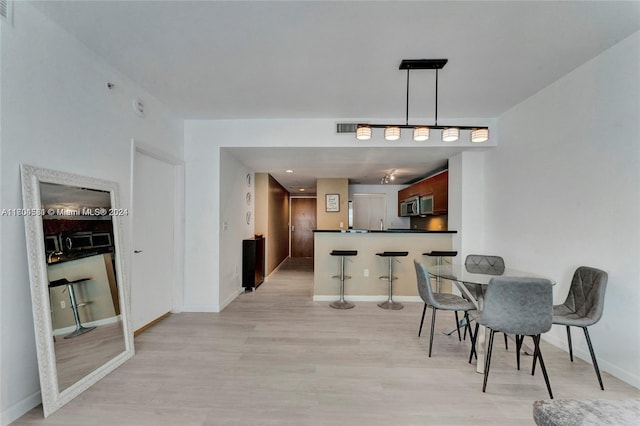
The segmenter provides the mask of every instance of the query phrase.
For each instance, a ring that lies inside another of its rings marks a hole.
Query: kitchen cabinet
[[[419,196],[427,196],[432,195],[434,199],[434,209],[433,214],[436,215],[446,214],[448,210],[448,170],[446,170],[430,177],[422,180],[408,187],[398,191],[398,216],[400,216],[400,203],[407,198],[418,195]]]

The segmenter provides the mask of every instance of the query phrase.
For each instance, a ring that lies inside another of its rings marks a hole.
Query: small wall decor
[[[326,212],[339,212],[340,210],[340,198],[339,194],[326,194],[326,198],[325,209]]]
[[[252,197],[251,192],[247,192],[245,198],[247,206],[248,205],[252,204],[251,203],[251,201]]]
[[[250,187],[251,186],[252,176],[251,174],[247,174],[246,177],[246,182],[248,187]]]

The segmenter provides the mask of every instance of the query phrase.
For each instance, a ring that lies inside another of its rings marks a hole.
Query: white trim
[[[598,348],[594,345],[594,350],[601,373],[606,372],[627,383],[636,388],[640,389],[640,377],[627,370],[622,369],[616,365],[598,357]],[[572,327],[572,333],[575,333],[572,339],[573,355],[578,358],[589,364],[592,364],[590,353],[577,347],[578,340],[576,331],[583,335],[582,330],[578,327]],[[567,340],[550,333],[543,333],[542,340],[568,353],[568,345]],[[598,387],[597,378],[594,370],[593,373],[594,386]],[[603,378],[603,383],[607,388],[606,378]],[[565,362],[570,363],[568,354]]]
[[[82,325],[86,327],[91,327],[95,326],[96,327],[115,323],[121,320],[121,316],[120,315],[116,316],[103,319],[83,323]],[[58,336],[71,333],[77,328],[74,324],[70,326],[59,329],[54,329],[54,336]]]
[[[32,409],[41,404],[42,400],[40,391],[38,391],[12,405],[0,413],[0,425],[5,426],[10,424],[21,417]]]
[[[173,166],[175,175],[174,188],[174,218],[173,261],[173,288],[171,312],[176,313],[184,311],[184,269],[185,249],[184,245],[185,235],[185,162],[179,158],[132,138],[131,142],[130,169],[130,198],[129,202],[130,208],[129,223],[130,227],[129,240],[129,247],[133,249],[133,219],[135,214],[134,207],[134,196],[135,156],[137,152]],[[129,252],[130,264],[133,265],[132,253]]]
[[[210,305],[206,304],[208,305],[184,305],[183,308],[183,312],[220,312],[220,310],[218,306],[214,305]]]
[[[218,312],[222,311],[225,308],[232,302],[241,294],[243,293],[243,289],[236,289],[229,297],[222,302],[220,304]]]
[[[389,296],[383,295],[345,295],[345,300],[349,301],[358,302],[382,302],[387,300]],[[393,300],[395,301],[407,303],[415,302],[419,302],[423,303],[423,300],[418,296],[393,296]],[[339,296],[329,295],[313,295],[313,301],[324,302],[330,302],[334,301],[339,300]]]

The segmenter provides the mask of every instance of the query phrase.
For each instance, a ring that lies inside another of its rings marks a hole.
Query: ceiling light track
[[[384,129],[384,136],[386,140],[398,140],[401,136],[401,129],[413,129],[413,140],[418,141],[425,141],[429,139],[431,129],[438,130],[442,130],[442,140],[446,142],[451,142],[459,139],[460,130],[470,131],[470,141],[476,143],[488,141],[489,135],[488,127],[482,126],[438,125],[438,70],[442,69],[449,59],[403,59],[398,69],[407,71],[406,86],[406,105],[405,124],[382,124],[356,123],[356,138],[359,140],[370,140],[373,134],[372,129]],[[435,117],[434,124],[409,124],[409,95],[410,73],[411,69],[435,69],[436,73],[435,80]]]

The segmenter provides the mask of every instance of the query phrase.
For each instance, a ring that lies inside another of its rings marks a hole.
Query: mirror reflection
[[[43,215],[42,220],[50,308],[58,386],[60,393],[127,349],[120,310],[120,302],[116,272],[116,256],[112,208],[110,192],[58,184],[40,182],[40,192]]]

